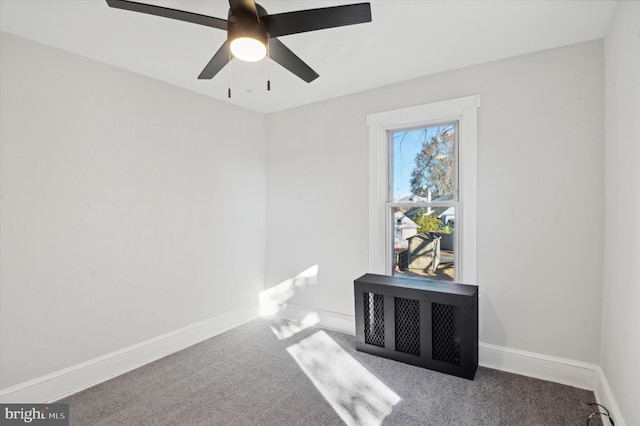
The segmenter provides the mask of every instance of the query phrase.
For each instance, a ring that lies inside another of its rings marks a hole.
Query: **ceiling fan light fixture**
[[[267,52],[267,48],[263,42],[255,38],[249,37],[239,37],[231,40],[230,47],[231,53],[236,57],[241,60],[249,62],[255,62],[259,61],[265,57]]]
[[[250,19],[239,19],[233,16],[229,16],[228,37],[229,47],[233,56],[243,61],[252,62],[256,62],[264,58],[267,53],[267,43],[268,37],[267,30],[263,23],[258,20]]]

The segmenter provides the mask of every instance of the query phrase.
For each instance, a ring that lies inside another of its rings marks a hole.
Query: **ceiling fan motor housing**
[[[228,35],[227,39],[230,44],[235,38],[246,37],[255,39],[267,46],[268,35],[268,31],[264,23],[260,22],[257,17],[236,17],[230,13],[228,21]]]

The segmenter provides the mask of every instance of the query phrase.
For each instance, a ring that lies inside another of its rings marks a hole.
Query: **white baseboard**
[[[597,365],[574,360],[521,350],[480,342],[479,347],[479,365],[486,367],[568,385],[584,389],[594,390],[598,379]]]
[[[355,335],[355,321],[354,316],[333,312],[309,308],[297,305],[288,304],[272,316],[292,321],[298,322],[310,315],[315,317],[313,324],[326,329],[332,330],[351,335]]]
[[[615,422],[615,426],[626,426],[627,424],[623,418],[620,409],[610,388],[608,382],[604,373],[600,367],[597,368],[598,374],[598,380],[594,392],[595,393],[597,402],[606,407],[609,411],[609,413]],[[609,425],[609,424],[605,416],[603,416],[602,421],[603,425]]]
[[[217,335],[258,317],[259,307],[249,307],[226,313],[210,319],[202,321],[108,354],[87,361],[5,389],[0,390],[0,403],[47,403],[55,401],[129,371]]]

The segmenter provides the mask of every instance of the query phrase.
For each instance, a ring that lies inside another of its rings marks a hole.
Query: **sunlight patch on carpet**
[[[387,416],[392,412],[393,408],[401,399],[400,397],[350,355],[324,331],[319,331],[287,348],[287,350],[323,396],[346,424],[351,425],[380,425]]]

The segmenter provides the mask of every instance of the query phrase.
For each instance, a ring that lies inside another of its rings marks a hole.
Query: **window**
[[[386,220],[392,219],[394,223],[394,238],[392,244],[386,244],[386,248],[392,251],[391,274],[427,278],[448,281],[456,281],[456,248],[458,244],[455,228],[455,213],[458,208],[458,172],[457,149],[458,121],[417,128],[392,130],[387,132],[389,149],[388,162],[388,194],[386,204]]]
[[[478,95],[370,115],[367,118],[370,136],[370,272],[392,275],[419,277],[472,284],[476,284],[476,231],[477,109],[481,103]]]

